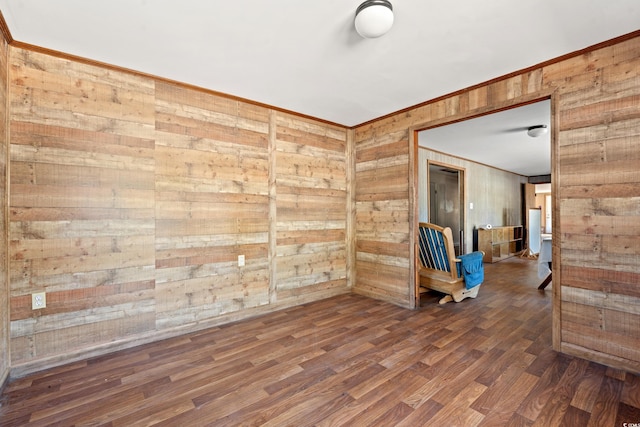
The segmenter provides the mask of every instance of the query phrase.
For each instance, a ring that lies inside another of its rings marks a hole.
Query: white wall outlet
[[[46,293],[44,292],[40,292],[38,293],[33,293],[32,296],[32,309],[34,310],[39,309],[46,308]]]
[[[470,203],[469,204],[469,209],[472,210],[473,210],[474,206],[472,202]]]
[[[245,255],[238,255],[238,266],[240,267],[245,266]]]

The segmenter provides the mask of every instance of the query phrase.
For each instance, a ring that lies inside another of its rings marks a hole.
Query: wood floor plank
[[[357,295],[342,295],[154,343],[147,344],[11,380],[0,396],[0,426],[90,425],[115,426],[197,426],[279,425],[311,426],[439,426],[443,425],[486,426],[559,426],[568,425],[609,426],[640,422],[640,378],[635,375],[558,353],[551,348],[551,290],[538,291],[537,264],[528,259],[513,258],[485,266],[485,283],[477,298],[439,306],[439,294],[425,293],[420,309],[410,310]]]
[[[618,407],[616,420],[615,425],[620,425],[625,426],[631,424],[639,424],[636,421],[640,420],[640,408],[635,407],[622,403],[620,403]],[[637,420],[635,421],[629,421],[630,420]]]
[[[534,421],[529,420],[522,416],[516,412],[516,413],[513,414],[509,420],[505,425],[505,427],[530,427],[533,423]],[[495,426],[501,424],[486,424]]]
[[[509,397],[508,392],[513,388],[517,381],[527,380],[522,377],[526,374],[521,367],[514,365],[510,365],[505,369],[501,376],[491,383],[480,382],[488,387],[483,394],[471,404],[472,408],[486,415],[495,411],[496,406],[502,402],[502,399]],[[518,384],[517,390],[526,390],[526,387],[522,387],[522,384]],[[535,377],[534,384],[539,379]],[[517,408],[516,406],[511,412]]]
[[[478,410],[486,415],[480,426],[494,426],[509,425],[513,420],[513,416],[519,405],[522,401],[535,386],[539,378],[524,372],[505,390],[501,396],[494,392],[493,396],[497,400],[490,405],[485,404],[485,406],[491,406],[490,410]],[[481,397],[490,395],[486,391]],[[490,387],[487,391],[491,390],[496,387]],[[476,406],[477,400],[474,404]]]
[[[457,361],[446,370],[447,375],[440,376],[440,381],[444,382],[448,386],[441,389],[432,396],[432,399],[444,405],[452,400],[457,399],[464,390],[471,386],[476,386],[470,381],[472,377],[466,377],[467,370],[481,359],[484,354],[476,349],[465,353],[457,351],[455,356]],[[453,360],[454,355],[450,356]],[[462,357],[457,358],[458,354]]]
[[[353,401],[353,398],[347,394],[338,394],[327,401],[325,397],[321,394],[317,395],[294,406],[280,415],[269,420],[262,425],[266,427],[277,427],[285,425],[290,425],[295,426],[308,424],[309,425],[314,425],[328,415],[338,410],[345,405]]]
[[[168,405],[164,403],[157,402],[155,405],[146,407],[141,410],[137,410],[133,412],[129,413],[125,416],[115,419],[111,424],[115,427],[129,427],[155,425],[161,422],[174,417],[179,414],[186,412],[194,408],[193,402],[186,400],[188,401],[179,401],[173,404]]]
[[[589,420],[588,427],[603,426],[610,426],[615,425],[618,414],[619,400],[623,385],[620,380],[605,375],[602,382],[591,416]],[[636,422],[634,421],[627,420],[627,422]]]
[[[435,426],[437,425],[476,426],[482,422],[484,415],[470,407],[472,403],[486,390],[486,386],[475,382],[473,382],[458,395],[455,399],[444,404],[442,408],[428,423]]]
[[[107,423],[111,419],[122,413],[122,408],[130,407],[144,400],[144,396],[138,391],[134,389],[124,392],[107,395],[86,395],[82,398],[62,405],[54,406],[35,411],[30,419],[30,423],[37,425],[49,425],[59,421],[64,420],[63,424],[72,425],[85,425],[90,423],[96,425]]]
[[[548,367],[534,388],[525,399],[516,412],[533,421],[537,421],[538,417],[547,403],[553,396],[555,387],[561,379],[570,361],[569,358],[559,354]]]
[[[571,405],[588,413],[591,413],[595,404],[604,376],[606,369],[603,365],[589,364],[576,389],[571,401]]]
[[[551,397],[536,419],[534,426],[540,426],[557,425],[561,424],[564,417],[570,406],[570,403],[578,383],[584,374],[588,364],[586,360],[573,359],[568,365],[561,379],[555,387]]]
[[[427,400],[419,406],[413,409],[415,410],[403,420],[396,424],[396,427],[411,427],[419,425],[428,425],[443,407],[440,403],[432,400]]]
[[[423,379],[415,376],[412,372],[404,370],[399,372],[395,370],[396,374],[388,380],[392,383],[402,384],[402,387],[390,388],[383,384],[371,390],[364,396],[364,400],[368,400],[372,402],[369,406],[352,418],[347,425],[370,425],[376,422],[381,418],[390,416],[392,412],[402,400],[406,396],[416,391],[423,382]],[[402,410],[395,415],[402,415],[402,418],[395,419],[389,425],[394,425],[408,415],[406,410]],[[377,396],[372,400],[371,395]]]
[[[573,406],[569,406],[564,415],[561,421],[560,420],[561,425],[572,426],[584,426],[588,424],[590,416],[589,412],[579,409]]]
[[[626,404],[640,409],[640,377],[633,375],[628,375],[624,384],[622,392],[621,401]]]

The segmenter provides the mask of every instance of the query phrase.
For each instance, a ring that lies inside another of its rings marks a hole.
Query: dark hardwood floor
[[[214,425],[317,426],[621,426],[640,422],[640,377],[561,354],[551,350],[551,287],[539,292],[535,261],[513,258],[486,267],[486,279],[477,299],[439,306],[437,294],[426,294],[420,310],[408,310],[356,295],[342,296],[219,327],[61,367],[16,380],[7,385],[0,399],[0,426],[84,425],[119,426],[149,425],[178,426]]]

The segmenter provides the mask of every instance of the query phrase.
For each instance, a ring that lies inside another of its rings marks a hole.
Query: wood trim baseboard
[[[94,347],[72,351],[65,354],[57,354],[53,356],[30,360],[23,363],[13,364],[10,369],[9,378],[14,379],[52,368],[77,362],[150,343],[164,340],[234,322],[245,320],[278,311],[305,304],[335,297],[341,294],[348,293],[348,292],[340,292],[321,298],[305,298],[297,300],[290,300],[244,310],[205,320],[160,331],[155,330],[122,339],[122,340],[104,343]]]
[[[571,356],[577,357],[604,365],[609,367],[638,375],[640,375],[640,364],[637,362],[611,355],[570,343],[563,342],[560,347],[559,351]]]

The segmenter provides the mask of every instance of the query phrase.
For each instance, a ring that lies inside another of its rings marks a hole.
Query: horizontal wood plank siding
[[[154,84],[144,79],[126,74],[104,73],[93,67],[73,63],[14,48],[11,57],[11,160],[12,164],[10,206],[11,357],[13,365],[119,340],[131,335],[148,333],[155,330],[156,304],[155,282],[154,151]],[[31,292],[47,293],[47,308],[31,311]]]
[[[347,235],[346,129],[168,82],[92,66],[13,47],[10,59],[11,108],[10,273],[11,364],[16,375],[89,355],[96,354],[347,292]],[[47,308],[35,311],[31,309],[31,293],[46,291]],[[245,267],[238,266],[238,255],[245,255]]]
[[[636,337],[640,318],[637,310],[640,263],[639,225],[640,81],[640,37],[630,39],[451,95],[357,127],[351,130],[159,80],[14,47],[8,49],[9,128],[10,136],[9,252],[11,363],[19,373],[89,354],[94,354],[349,291],[413,307],[415,210],[412,184],[415,154],[409,132],[417,126],[441,124],[553,95],[555,115],[554,204],[554,323],[556,348],[620,368],[640,372],[640,354],[621,337]],[[47,291],[47,309],[31,311],[30,294],[37,291]],[[240,270],[236,258],[244,253],[247,265]]]
[[[157,328],[162,329],[188,324],[227,313],[268,304],[269,277],[268,250],[268,112],[262,108],[242,105],[237,101],[224,100],[214,95],[199,94],[191,98],[192,90],[157,82],[156,87],[156,232],[156,246]],[[237,261],[239,254],[246,257],[245,267],[239,267]]]
[[[560,95],[559,184],[558,202],[562,224],[561,256],[562,284],[560,317],[563,350],[584,352],[595,360],[613,359],[615,364],[634,371],[640,371],[640,352],[636,344],[640,338],[640,210],[640,54],[640,40],[633,39],[620,44],[571,61],[571,67],[577,70],[577,79]],[[550,68],[549,75],[557,73],[556,68]]]
[[[347,280],[347,194],[346,129],[319,124],[280,112],[276,117],[275,148],[275,162],[276,178],[274,191],[276,195],[276,212],[275,216],[276,240],[275,268],[276,282],[275,294],[278,301],[301,303],[308,300],[327,297],[349,291]]]
[[[355,180],[356,219],[355,228],[356,242],[356,281],[353,287],[354,292],[364,295],[389,301],[404,306],[411,306],[410,289],[410,247],[409,224],[411,217],[409,203],[409,147],[406,129],[391,130],[384,126],[379,130],[373,125],[368,128],[356,131]]]
[[[554,155],[554,245],[555,249],[553,290],[556,294],[554,313],[555,343],[557,349],[619,368],[640,372],[640,353],[635,347],[640,326],[639,300],[640,266],[640,88],[640,37],[626,40],[480,86],[363,125],[355,129],[357,196],[357,218],[369,224],[359,223],[356,229],[357,263],[358,276],[353,288],[363,293],[411,306],[411,294],[405,291],[413,285],[407,251],[399,251],[393,263],[388,256],[375,253],[377,248],[387,243],[409,242],[412,214],[403,213],[412,197],[408,183],[401,183],[401,169],[409,160],[409,137],[408,130],[447,123],[553,95],[556,118],[556,151]],[[397,269],[400,279],[393,286],[387,279],[390,269]],[[411,220],[396,223],[374,219],[399,217]]]

